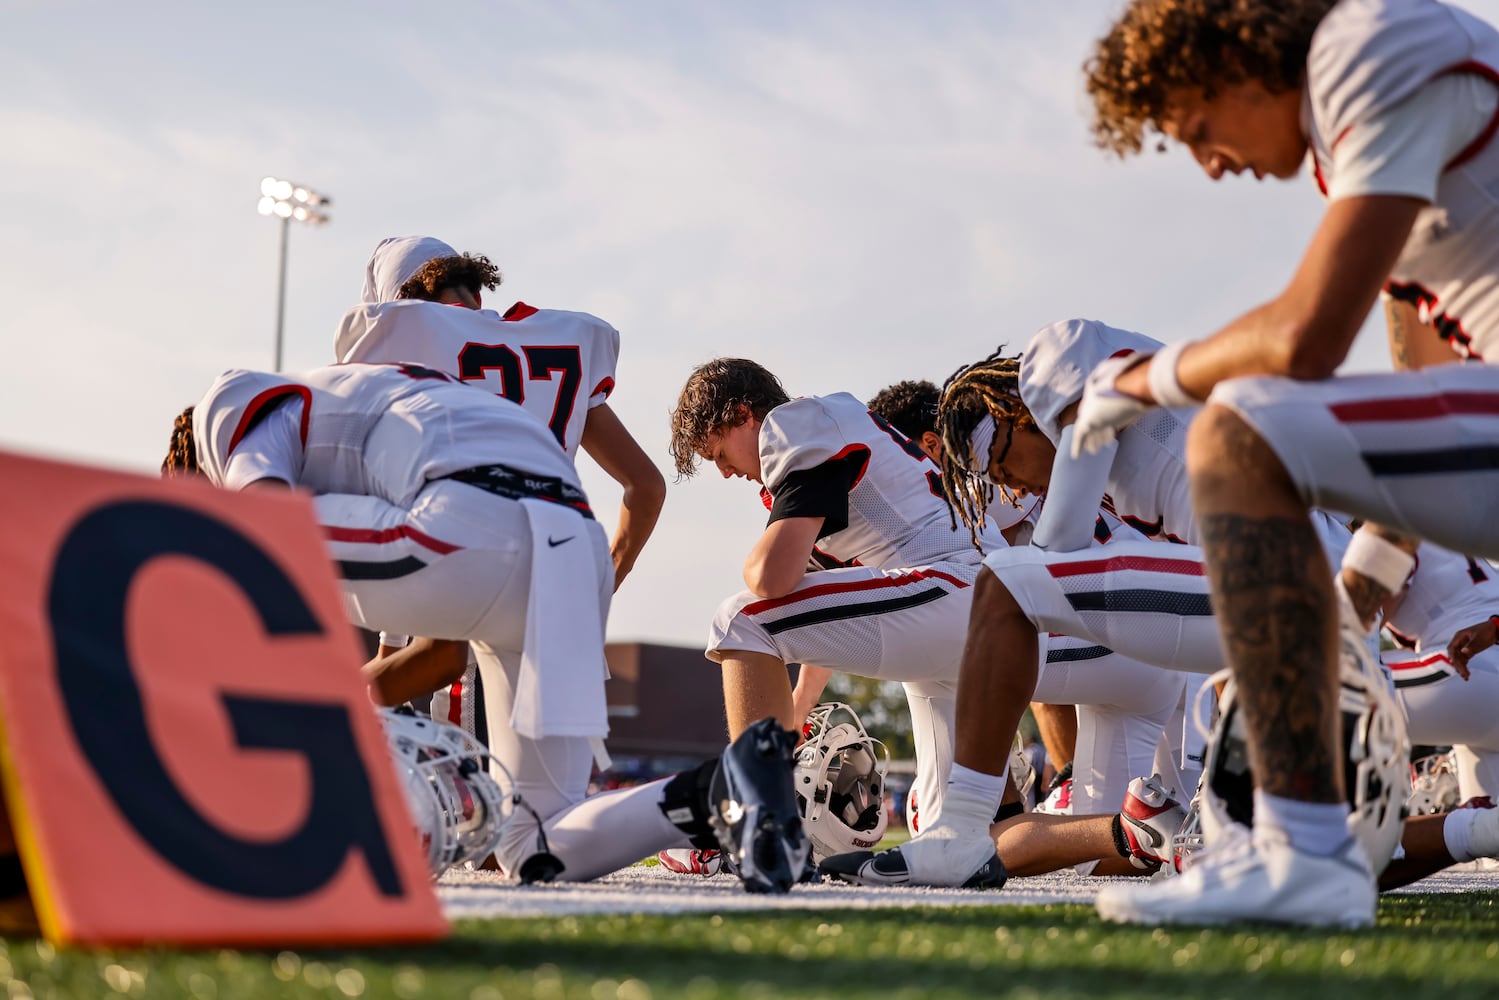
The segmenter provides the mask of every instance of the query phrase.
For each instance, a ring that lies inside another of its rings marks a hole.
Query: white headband
[[[969,441],[969,457],[971,464],[970,471],[975,475],[989,482],[989,462],[996,431],[996,420],[987,414],[984,419],[980,420],[971,433]]]

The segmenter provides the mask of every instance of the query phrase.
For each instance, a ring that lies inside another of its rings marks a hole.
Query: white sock
[[[1466,862],[1485,857],[1499,857],[1499,813],[1491,808],[1460,808],[1447,814],[1443,826],[1443,836],[1448,851],[1456,862]]]
[[[1305,853],[1322,856],[1332,856],[1349,838],[1347,823],[1349,808],[1345,803],[1329,803],[1309,802],[1274,796],[1255,788],[1254,795],[1254,823],[1276,829],[1285,835],[1292,847]]]
[[[580,881],[599,877],[635,863],[664,849],[690,846],[686,835],[667,819],[659,807],[668,778],[638,786],[595,794],[553,816],[544,824],[549,850],[563,862],[565,869],[559,877],[560,881]]]
[[[997,810],[1004,791],[1006,776],[985,774],[954,763],[951,771],[938,821],[962,829],[980,829],[986,834]]]

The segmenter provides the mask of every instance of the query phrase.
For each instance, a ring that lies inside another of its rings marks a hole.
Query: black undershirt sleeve
[[[813,468],[790,473],[772,491],[772,504],[768,524],[790,517],[820,517],[824,519],[818,539],[845,529],[848,524],[848,495],[861,476],[870,456],[866,449],[857,449],[849,454],[826,462]]]

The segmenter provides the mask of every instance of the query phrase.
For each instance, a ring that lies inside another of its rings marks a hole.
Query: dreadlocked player
[[[1036,652],[1042,635],[1057,632],[1159,667],[1207,674],[1223,667],[1223,657],[1206,590],[1186,486],[1185,421],[1166,409],[1122,433],[1116,447],[1082,462],[1067,459],[1071,421],[1088,372],[1114,354],[1152,349],[1152,339],[1090,321],[1074,320],[1051,325],[1036,334],[1022,359],[998,353],[954,375],[944,387],[937,427],[943,448],[943,486],[954,510],[971,533],[984,522],[996,493],[1007,501],[1034,494],[1045,500],[1030,546],[990,550],[975,586],[960,675],[955,758],[945,809],[938,823],[907,844],[861,864],[870,871],[902,867],[914,883],[961,885],[988,837],[982,814],[1003,794],[1006,753],[1038,681]],[[1147,537],[1091,549],[1101,499],[1108,510]],[[1347,531],[1327,518],[1324,533],[1335,558],[1341,554]]]
[[[968,525],[981,524],[993,495],[1042,494],[1046,501],[1035,536],[1038,543],[1065,536],[1066,527],[1049,527],[1072,500],[1078,511],[1065,518],[1087,524],[1087,506],[1064,492],[1069,488],[1095,498],[1107,487],[1125,521],[1145,526],[1170,542],[1177,526],[1191,538],[1192,520],[1172,504],[1184,474],[1179,423],[1167,410],[1123,431],[1105,466],[1096,461],[1091,471],[1105,475],[1103,484],[1081,482],[1071,456],[1052,447],[1048,433],[1064,437],[1084,381],[1097,360],[1152,343],[1148,338],[1082,320],[1052,325],[1038,333],[1023,359],[995,355],[955,375],[945,387],[937,425],[943,439],[945,485],[968,479],[953,506]],[[995,719],[1017,721],[1031,692],[1022,682],[1000,701],[993,692],[1025,671],[1023,642],[1048,629],[1096,638],[1104,629],[1147,662],[1173,645],[1160,643],[1159,623],[1180,615],[1174,635],[1202,640],[1216,628],[1202,593],[1200,551],[1186,544],[1172,545],[1165,559],[1160,544],[1115,541],[1101,551],[1070,553],[1010,549],[991,552],[976,585],[962,669],[953,786],[983,786],[984,795],[998,797],[1002,778],[989,773],[1002,763],[1011,733],[984,742],[996,730]],[[874,882],[879,869],[910,868],[913,881],[951,882],[983,845],[974,823],[959,812],[971,797],[949,789],[948,806],[936,825],[914,840],[879,857],[863,852],[824,862],[824,868],[857,881]],[[1489,809],[1414,821],[1406,826],[1405,858],[1389,867],[1380,885],[1389,889],[1457,862],[1499,853],[1499,812]],[[999,838],[1001,857],[1019,873],[1045,870],[1073,850],[1106,850],[1110,841],[1108,824],[1046,825],[1015,820]],[[1113,826],[1114,841],[1144,862],[1153,858],[1140,834],[1158,826],[1171,807],[1148,783],[1132,783],[1125,812]],[[1423,587],[1409,616],[1440,609],[1449,627],[1422,631],[1444,638],[1458,622],[1484,618],[1487,606],[1467,593],[1477,586],[1459,569],[1463,582],[1455,586],[1445,573],[1437,596]],[[1323,515],[1317,516],[1328,558],[1337,559],[1348,532]],[[1462,723],[1422,709],[1436,732],[1459,733]],[[1214,643],[1198,651],[1206,668],[1223,662]],[[1003,618],[1005,602],[1026,610]],[[1472,698],[1487,701],[1487,690],[1474,686]],[[1188,583],[1170,582],[1173,571],[1187,575]],[[1173,610],[1171,586],[1185,603]],[[1021,649],[1012,658],[993,651]],[[969,462],[951,460],[967,451]],[[1462,559],[1448,554],[1443,566]]]
[[[880,416],[922,448],[935,462],[942,466],[943,447],[937,432],[941,388],[927,380],[906,380],[881,389],[869,402],[870,411]],[[1056,768],[1063,769],[1069,783],[1077,750],[1079,727],[1079,706],[1035,701],[1030,706],[1047,753]],[[1096,732],[1089,732],[1085,747],[1084,768],[1080,783],[1079,813],[1117,800],[1116,789],[1108,781],[1093,789],[1090,784],[1097,776],[1090,767]],[[1052,639],[1046,654],[1049,663],[1086,663],[1099,667],[1100,647],[1076,648],[1067,640]],[[1011,544],[1022,544],[1034,528],[1033,516],[1038,498],[1033,497],[1020,501],[1018,509],[1027,517],[1002,533]],[[1101,696],[1096,685],[1087,685],[1088,691],[1058,678],[1053,690],[1067,689],[1079,696],[1093,698]],[[908,796],[908,825],[912,833],[920,832],[916,813]],[[1120,688],[1109,685],[1114,690],[1103,696],[1105,702],[1119,709]],[[1102,706],[1090,704],[1080,710],[1090,716]],[[1138,712],[1140,703],[1130,698],[1129,715]],[[1191,795],[1191,787],[1176,789],[1179,795]],[[1173,774],[1174,768],[1156,767],[1164,775]],[[1006,853],[1007,864],[1016,872],[1011,860],[1013,854]],[[1051,696],[1038,687],[1038,697]],[[1054,677],[1063,671],[1054,668],[1051,673]],[[1128,671],[1120,671],[1115,677],[1122,678]],[[1017,541],[1019,531],[1026,533]],[[1123,777],[1130,776],[1127,766]],[[1099,721],[1090,717],[1089,724]],[[1154,705],[1145,714],[1155,711]]]

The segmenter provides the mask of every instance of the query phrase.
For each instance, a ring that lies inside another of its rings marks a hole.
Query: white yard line
[[[1062,874],[1012,879],[1002,891],[913,888],[869,888],[833,883],[804,884],[781,896],[752,895],[743,891],[737,879],[726,875],[707,877],[675,875],[659,867],[635,866],[591,883],[523,887],[502,885],[490,872],[453,872],[444,877],[437,889],[448,918],[523,918],[623,914],[719,913],[776,910],[894,909],[920,907],[1036,905],[1055,903],[1090,904],[1097,889],[1110,880]],[[1451,870],[1400,891],[1419,892],[1499,891],[1499,870]]]

